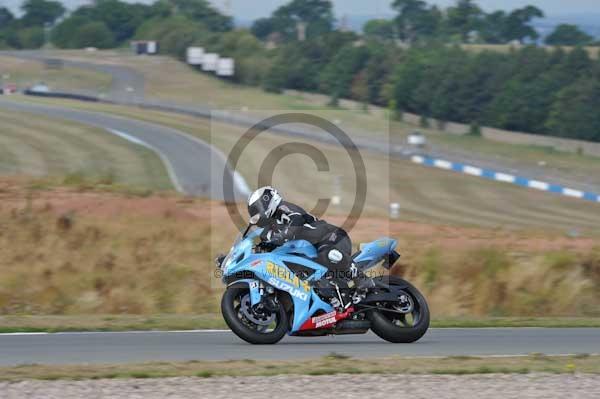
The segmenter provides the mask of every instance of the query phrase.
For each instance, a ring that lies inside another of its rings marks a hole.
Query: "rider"
[[[352,279],[356,277],[357,270],[352,261],[351,255],[352,247],[351,241],[348,235],[343,229],[318,219],[297,205],[284,201],[276,189],[267,185],[258,189],[251,194],[248,201],[248,210],[250,217],[250,224],[264,228],[261,237],[262,242],[274,246],[279,246],[290,240],[305,240],[314,245],[317,250],[317,262],[329,268],[326,279],[340,285],[353,286]]]

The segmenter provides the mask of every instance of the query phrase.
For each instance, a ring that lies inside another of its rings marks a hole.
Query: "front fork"
[[[248,284],[249,289],[250,293],[250,301],[253,308],[259,304],[263,304],[268,310],[273,311],[277,310],[278,304],[276,297],[271,297],[274,292],[273,287],[265,285],[262,281],[255,279],[245,279],[241,280],[237,280],[235,283],[243,282]]]
[[[248,284],[250,292],[250,296],[251,304],[253,307],[259,303],[261,302],[262,297],[264,293],[264,288],[260,286],[263,285],[257,280],[253,280],[248,283]]]

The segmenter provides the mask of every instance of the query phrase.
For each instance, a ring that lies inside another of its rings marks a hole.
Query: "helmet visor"
[[[249,220],[249,224],[254,225],[256,225],[260,219],[260,213],[257,213],[252,216],[251,216]]]

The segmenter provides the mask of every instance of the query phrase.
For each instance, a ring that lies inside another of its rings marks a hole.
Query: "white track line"
[[[114,129],[106,128],[107,131],[124,139],[130,142],[144,147],[156,153],[160,157],[168,172],[170,178],[177,191],[186,194],[181,183],[178,178],[170,161],[162,151],[140,139],[130,134]],[[244,178],[236,171],[230,171],[233,175],[233,181],[238,191],[244,195],[248,195],[250,193],[250,189]],[[216,148],[188,134],[177,132],[179,134],[205,147],[210,146],[211,154],[213,153],[217,154],[223,161],[225,165],[225,169],[229,171],[225,156]]]
[[[22,332],[4,333],[0,333],[0,339],[4,336],[14,336],[57,335],[91,335],[114,334],[154,334],[159,333],[163,334],[167,333],[171,334],[184,333],[232,333],[232,330],[210,329],[205,329],[203,330],[147,330],[149,331],[141,330],[115,331],[77,331],[55,332]]]
[[[195,330],[138,330],[116,331],[76,331],[54,332],[22,332],[0,333],[0,339],[2,336],[55,335],[90,335],[113,334],[170,334],[193,333],[232,333],[232,331],[228,329],[197,329]],[[427,331],[468,330],[466,331],[483,330],[504,330],[517,329],[521,330],[530,329],[563,329],[567,330],[571,328],[594,328],[599,329],[596,327],[473,327],[449,327],[447,328],[431,328]]]
[[[124,132],[118,130],[107,128],[106,130],[111,133],[120,137],[130,142],[144,147],[156,153],[160,158],[166,168],[171,181],[178,192],[185,194],[183,187],[180,182],[169,159],[165,156],[163,152],[151,145],[145,142],[134,136]]]

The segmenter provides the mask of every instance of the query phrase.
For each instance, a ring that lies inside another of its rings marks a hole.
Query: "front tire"
[[[278,311],[275,312],[273,326],[261,326],[254,323],[245,316],[241,310],[241,306],[248,306],[243,302],[249,293],[249,287],[245,284],[239,283],[228,287],[223,295],[221,303],[221,308],[222,314],[226,323],[229,327],[238,337],[251,344],[274,344],[281,340],[288,330],[289,320],[283,305],[280,304]],[[271,329],[267,329],[263,327],[274,327]]]
[[[373,310],[368,313],[368,317],[371,322],[371,328],[373,332],[381,338],[389,342],[396,343],[411,343],[420,339],[428,331],[430,320],[430,315],[427,303],[423,295],[413,285],[398,277],[392,276],[387,276],[389,286],[401,286],[406,293],[412,297],[414,310],[411,314],[412,322],[407,321],[406,315],[402,317],[396,313],[377,310]],[[386,304],[384,306],[389,307],[394,305]],[[383,282],[383,278],[378,279]]]

